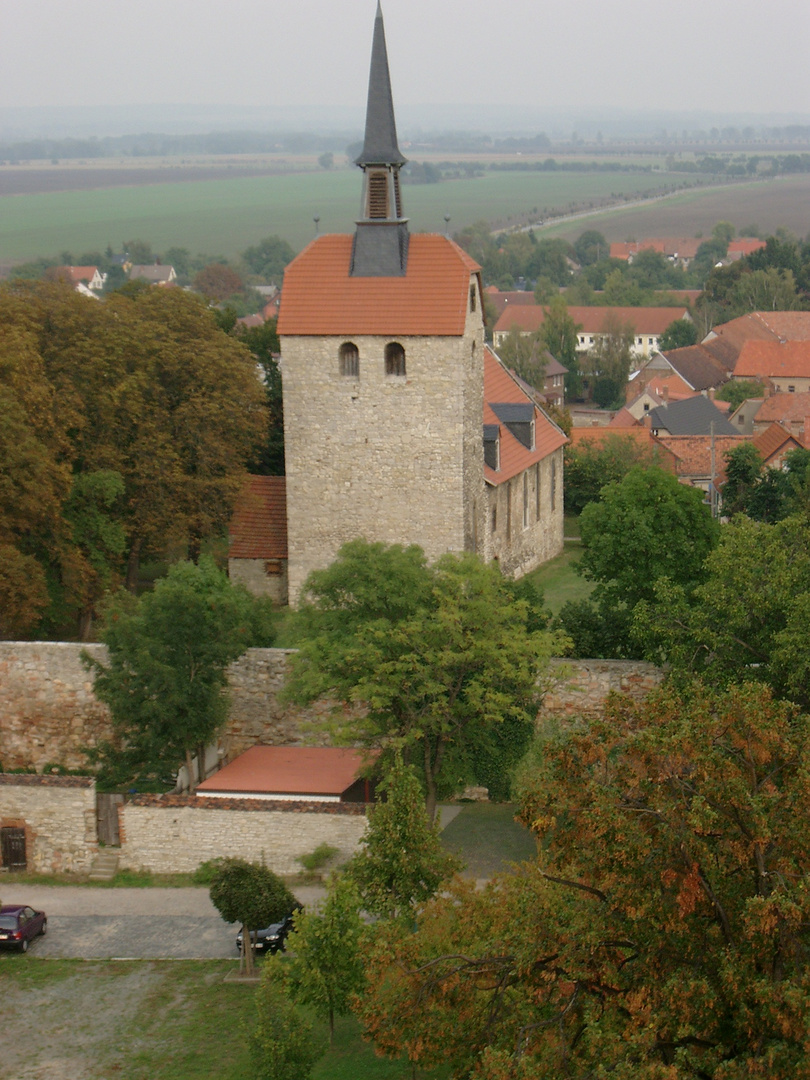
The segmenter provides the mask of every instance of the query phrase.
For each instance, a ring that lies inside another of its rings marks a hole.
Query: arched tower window
[[[385,350],[385,375],[405,376],[406,372],[405,351],[401,344],[397,342],[391,342],[386,345]]]
[[[359,352],[357,346],[351,342],[345,342],[340,346],[339,353],[339,368],[341,376],[359,378]]]

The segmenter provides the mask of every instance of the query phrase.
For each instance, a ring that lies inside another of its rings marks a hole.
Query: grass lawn
[[[254,1080],[245,1034],[255,1022],[254,987],[249,984],[225,983],[222,978],[236,967],[232,961],[172,961],[96,962],[45,960],[5,955],[0,956],[4,1019],[0,1035],[0,1080],[47,1076],[56,1080],[172,1080]],[[411,1080],[413,1074],[408,1062],[379,1059],[362,1039],[355,1019],[348,1017],[337,1020],[335,1046],[315,1065],[313,1080]],[[419,1080],[439,1080],[443,1073],[419,1071]],[[317,1029],[322,1042],[327,1040],[326,1024]],[[31,1017],[39,1018],[32,1028]]]
[[[567,601],[586,599],[595,585],[576,574],[575,567],[582,553],[582,545],[577,539],[566,539],[563,552],[555,558],[537,568],[528,577],[543,591],[546,607],[555,615]]]
[[[535,858],[536,846],[532,834],[514,820],[515,808],[514,804],[478,803],[463,804],[461,811],[441,834],[442,843],[448,850],[462,859],[466,866],[465,874],[477,878],[485,878],[508,868],[509,864]]]

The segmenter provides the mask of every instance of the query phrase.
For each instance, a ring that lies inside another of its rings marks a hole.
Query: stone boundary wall
[[[262,861],[277,874],[290,875],[302,871],[297,858],[312,852],[324,842],[338,849],[335,863],[344,862],[354,853],[367,827],[365,804],[333,803],[306,803],[143,795],[119,806],[119,826],[121,834],[120,867],[157,873],[192,872],[204,861],[223,856],[240,857],[252,862]]]
[[[0,774],[0,827],[11,826],[25,828],[27,866],[29,871],[40,873],[87,873],[98,850],[96,822],[95,782],[89,778],[13,774]]]
[[[81,749],[111,736],[108,710],[94,698],[91,673],[85,670],[80,658],[83,650],[102,662],[106,656],[106,646],[69,643],[0,642],[0,764],[5,768],[27,768],[40,773],[49,761],[78,769],[86,763]],[[276,649],[250,649],[228,669],[231,699],[227,728],[219,740],[224,763],[254,744],[287,745],[313,741],[313,728],[325,717],[326,705],[320,702],[307,709],[280,705],[278,698],[286,676],[291,651]],[[640,698],[661,682],[664,672],[652,665],[634,661],[583,660],[554,660],[551,666],[551,686],[545,697],[540,714],[595,714],[611,691],[625,692]],[[315,733],[315,741],[328,745],[328,738],[323,730]]]
[[[543,697],[539,717],[552,716],[599,715],[609,694],[615,692],[625,694],[639,701],[661,684],[665,676],[663,669],[642,661],[553,659],[546,677],[548,688]]]

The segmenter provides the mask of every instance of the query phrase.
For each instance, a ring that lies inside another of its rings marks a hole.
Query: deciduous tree
[[[297,906],[297,901],[280,877],[263,865],[236,858],[229,858],[222,861],[214,873],[209,890],[211,901],[226,922],[242,924],[242,950],[240,970],[245,969],[248,974],[252,971],[254,950],[250,932],[280,921]]]
[[[450,792],[473,777],[475,757],[496,744],[505,724],[516,747],[520,730],[528,732],[533,717],[538,674],[555,645],[551,635],[526,631],[527,605],[511,596],[497,568],[470,554],[445,556],[429,569],[420,548],[387,547],[358,540],[343,546],[332,566],[309,576],[299,619],[299,652],[293,657],[289,696],[303,702],[326,696],[337,702],[334,732],[348,741],[376,747],[405,747],[421,763],[428,813],[432,821],[440,789]],[[347,719],[345,706],[363,706]]]
[[[214,737],[226,720],[226,667],[254,643],[257,633],[258,603],[242,586],[234,586],[208,557],[201,558],[199,564],[179,563],[172,566],[167,577],[158,581],[153,591],[136,600],[120,593],[109,600],[101,635],[110,652],[107,664],[87,658],[85,663],[95,674],[94,692],[110,709],[117,743],[111,752],[112,762],[130,771],[127,780],[147,772],[160,762],[170,769],[185,761],[192,792],[196,783],[191,757]]]
[[[390,925],[379,926],[368,960],[369,990],[359,1004],[360,1016],[380,1052],[392,1055],[405,1051],[415,1065],[446,1065],[455,1074],[488,1079],[611,1076],[648,1080],[762,1077],[784,1080],[801,1074],[806,1062],[810,999],[807,976],[810,915],[807,875],[809,718],[772,699],[761,687],[743,687],[725,695],[696,688],[685,696],[662,690],[641,705],[615,700],[602,720],[546,738],[527,770],[521,817],[538,835],[538,862],[496,879],[482,892],[461,881],[426,906],[415,933],[405,934]]]

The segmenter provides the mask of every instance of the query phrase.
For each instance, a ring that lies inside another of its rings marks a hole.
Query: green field
[[[67,250],[78,256],[83,251],[120,247],[122,241],[137,238],[150,242],[157,253],[175,245],[214,255],[232,256],[263,237],[277,233],[298,250],[314,236],[313,216],[320,215],[320,232],[350,232],[360,204],[361,182],[359,170],[337,170],[216,180],[156,183],[134,186],[5,196],[0,202],[0,263],[22,261]],[[454,232],[481,218],[505,226],[528,214],[570,207],[605,198],[655,190],[675,179],[666,173],[526,173],[494,171],[473,179],[448,180],[439,184],[407,185],[403,196],[412,231],[445,231],[444,214],[451,214],[450,230]]]

